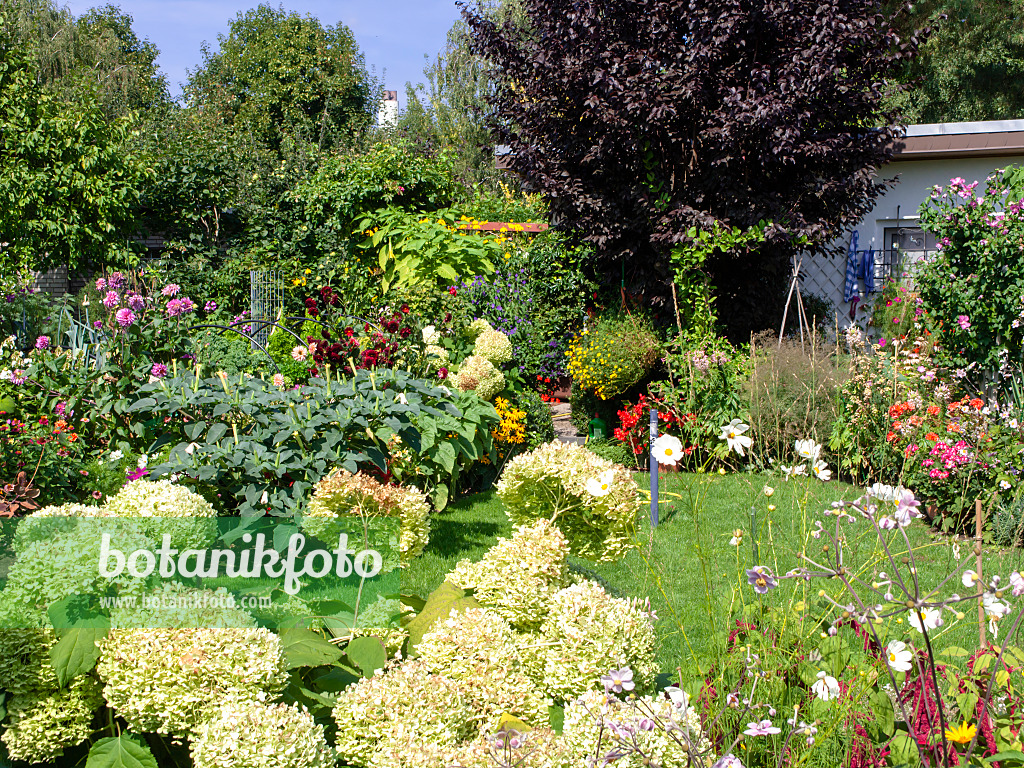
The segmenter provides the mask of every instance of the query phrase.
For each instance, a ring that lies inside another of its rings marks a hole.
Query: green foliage
[[[220,35],[218,51],[203,48],[204,63],[191,73],[185,89],[187,104],[202,110],[203,117],[215,125],[229,126],[238,136],[247,137],[258,149],[277,152],[287,137],[327,150],[344,145],[369,124],[375,90],[351,31],[342,24],[325,27],[315,18],[261,4],[230,21],[228,35]]]
[[[426,215],[390,207],[363,218],[354,228],[365,236],[356,246],[361,249],[363,263],[376,272],[384,294],[392,288],[400,289],[419,284],[449,285],[464,277],[492,273],[503,252],[503,237],[475,235],[456,228],[456,213],[450,210],[437,210]]]
[[[988,179],[988,187],[983,196],[974,194],[975,182],[969,185],[962,179],[955,179],[944,189],[937,186],[920,210],[922,226],[935,234],[943,246],[942,250],[917,268],[914,278],[931,321],[942,329],[942,351],[951,364],[958,367],[979,367],[990,374],[1008,372],[1008,364],[1020,361],[1024,352],[1024,330],[1020,319],[1024,314],[1024,262],[1020,257],[1020,242],[1024,232],[1024,206],[1021,188],[1013,189],[1014,171],[996,173]]]
[[[887,9],[904,13],[898,18],[904,34],[913,33],[917,28],[931,27],[932,31],[917,57],[905,66],[896,79],[913,87],[891,95],[891,104],[903,114],[908,123],[925,123],[1017,119],[1024,116],[1024,37],[1022,30],[1024,3],[1020,0],[920,0],[909,6],[900,0],[886,0]]]
[[[338,466],[354,473],[363,467],[420,485],[441,508],[456,485],[463,463],[478,460],[491,446],[490,428],[498,421],[493,407],[473,395],[453,395],[397,369],[359,370],[354,377],[340,380],[316,380],[298,389],[282,390],[256,378],[200,378],[186,376],[145,385],[132,395],[128,413],[171,416],[155,446],[171,445],[167,460],[151,468],[155,475],[184,474],[182,482],[219,490],[223,503],[236,505],[242,515],[261,515],[268,510],[281,516],[300,512],[313,485]],[[414,464],[406,478],[391,462],[391,447],[396,437],[414,453]]]
[[[515,405],[526,413],[526,425],[525,432],[527,449],[531,449],[555,439],[553,420],[551,411],[536,392],[530,389],[522,389],[514,394],[513,401]]]
[[[431,157],[414,154],[410,145],[402,141],[376,143],[365,152],[330,157],[323,162],[314,177],[296,187],[294,197],[305,207],[306,215],[316,223],[321,239],[327,234],[343,238],[351,236],[354,221],[382,208],[425,211],[451,207],[459,193],[452,174],[452,156],[444,153]]]
[[[658,359],[660,345],[648,319],[626,315],[621,317],[603,316],[592,328],[585,328],[574,340],[567,354],[567,369],[573,377],[573,383],[583,390],[597,394],[602,399],[607,400],[622,394],[640,382],[651,370]]]
[[[223,371],[234,377],[243,371],[251,372],[256,364],[266,363],[266,356],[260,351],[252,352],[249,340],[231,331],[222,332],[218,329],[206,329],[195,332],[192,338],[192,353],[200,365],[207,370]],[[295,338],[288,336],[293,342]],[[289,354],[288,361],[292,362]]]
[[[309,378],[309,365],[292,359],[291,352],[295,346],[303,346],[293,334],[281,329],[274,328],[269,337],[267,344],[267,351],[285,378],[286,386],[292,386],[298,383],[303,383]]]
[[[58,98],[46,92],[36,79],[36,72],[20,44],[0,28],[0,229],[9,245],[4,248],[0,263],[4,274],[15,274],[28,268],[45,269],[63,264],[73,270],[126,257],[141,186],[150,173],[126,146],[130,130],[127,120],[107,121],[94,93],[84,86],[72,98]]]

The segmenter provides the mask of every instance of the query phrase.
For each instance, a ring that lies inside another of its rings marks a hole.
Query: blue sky
[[[322,0],[294,0],[282,3],[286,10],[314,16],[327,26],[342,22],[352,30],[365,57],[368,68],[374,68],[378,76],[385,73],[385,88],[399,91],[400,106],[405,107],[405,81],[423,82],[424,54],[434,57],[443,48],[447,32],[459,15],[454,0],[344,0],[333,2]],[[201,62],[200,45],[205,39],[215,50],[219,33],[226,33],[228,24],[238,13],[259,5],[259,0],[103,0],[64,0],[67,7],[76,15],[108,1],[118,5],[133,17],[136,34],[153,42],[161,52],[157,62],[167,76],[173,96],[179,94],[179,84],[186,79],[186,68],[193,68]],[[270,4],[277,6],[279,0],[270,0]]]

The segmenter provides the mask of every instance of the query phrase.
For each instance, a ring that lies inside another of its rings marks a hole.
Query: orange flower
[[[981,410],[984,406],[984,402],[979,398],[975,398],[970,401],[970,405],[977,410]]]
[[[940,411],[939,406],[935,405],[930,405],[927,409],[927,414],[930,416],[935,416],[939,415]]]
[[[925,435],[925,439],[935,442],[939,440],[939,436],[934,432],[930,432]]]

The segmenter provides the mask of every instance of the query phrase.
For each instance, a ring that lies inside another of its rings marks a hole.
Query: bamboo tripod
[[[805,327],[807,336],[810,336],[810,327],[802,300],[799,282],[800,271],[802,264],[802,258],[797,262],[794,255],[792,276],[779,334],[778,349],[781,347],[789,311],[795,293],[796,305],[801,344],[802,349],[805,341]]]

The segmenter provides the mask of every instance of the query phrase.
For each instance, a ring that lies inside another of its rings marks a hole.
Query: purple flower
[[[133,311],[128,308],[123,308],[118,310],[115,316],[117,322],[122,328],[126,328],[132,324],[135,321],[136,317]]]
[[[166,308],[168,317],[174,317],[191,312],[195,309],[195,304],[187,296],[180,299],[171,299],[168,303]]]
[[[118,291],[123,287],[126,281],[126,278],[124,274],[120,272],[114,272],[109,277],[107,281],[107,285],[111,290]]]
[[[970,320],[968,316],[964,315],[957,315],[956,321],[962,330],[968,330],[971,326]]]
[[[49,348],[51,344],[50,337],[44,335],[37,337],[35,344],[35,348],[38,350],[45,350]]]
[[[97,320],[93,322],[93,327],[98,330],[102,328],[103,326],[103,322],[99,320]]]
[[[180,299],[184,314],[185,313],[189,313],[195,310],[196,306],[194,302],[188,297],[184,297]]]
[[[746,574],[750,585],[754,587],[755,593],[764,594],[778,586],[778,583],[770,569],[764,566],[757,566],[754,568],[746,570]]]
[[[628,667],[617,670],[613,670],[600,678],[605,688],[606,692],[610,693],[614,692],[616,693],[633,690],[635,686],[632,672]]]
[[[180,290],[180,286],[176,284],[170,283],[161,290],[161,294],[165,297],[170,298],[174,297],[178,294]]]
[[[109,290],[102,301],[102,302],[107,309],[113,309],[120,304],[120,298],[117,292],[113,290]]]
[[[208,313],[212,313],[216,310],[218,306],[216,302],[210,299],[204,306],[204,311]]]
[[[759,736],[772,735],[781,733],[781,729],[772,725],[770,720],[766,719],[759,722],[751,722],[747,724],[747,728],[742,732],[749,736]]]
[[[66,415],[66,402],[60,400],[55,407],[55,411],[58,416],[63,417]]]
[[[145,299],[141,294],[133,293],[128,295],[126,300],[129,307],[135,311],[142,311],[145,306]]]
[[[146,469],[142,468],[138,468],[127,474],[127,481],[134,481],[142,478],[148,475],[149,473]]]
[[[168,374],[168,369],[166,365],[161,363],[155,363],[152,367],[151,371],[151,375],[157,378],[163,378]]]
[[[106,289],[107,285],[107,281],[101,277],[96,280],[95,285],[97,291],[102,291]]]

